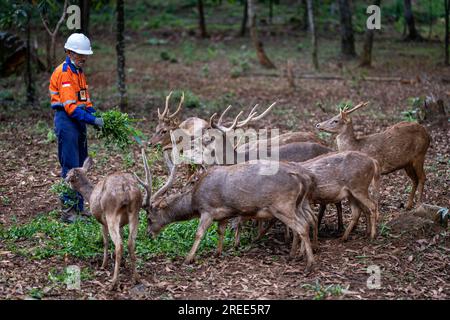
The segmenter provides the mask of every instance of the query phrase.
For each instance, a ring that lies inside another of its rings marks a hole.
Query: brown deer
[[[380,173],[380,168],[378,161],[361,152],[351,151],[338,153],[326,154],[302,163],[302,166],[314,175],[315,185],[311,197],[312,201],[323,204],[334,203],[347,199],[350,203],[352,214],[352,218],[342,238],[343,242],[347,240],[350,233],[356,225],[362,212],[364,212],[366,219],[366,233],[373,240],[376,234],[376,223],[379,216],[378,207],[378,200]],[[298,237],[294,232],[294,238],[291,250],[291,256],[295,256],[298,245]],[[314,236],[313,243],[317,245],[318,224],[313,231]],[[374,197],[369,196],[369,187],[372,186]],[[301,254],[305,251],[302,242]]]
[[[352,120],[349,115],[353,112],[369,104],[367,103],[361,103],[352,109],[347,111],[341,111],[340,114],[326,121],[317,124],[316,128],[320,130],[332,133],[337,133],[336,141],[339,151],[347,151],[351,150],[364,152],[378,161],[381,168],[381,174],[385,175],[404,168],[409,178],[413,181],[413,186],[407,202],[406,208],[410,210],[413,206],[414,198],[417,189],[419,196],[419,202],[422,202],[423,196],[423,191],[426,178],[423,166],[427,150],[430,144],[431,139],[425,128],[417,123],[403,122],[398,123],[390,127],[383,132],[356,138],[353,128]]]
[[[309,160],[328,153],[334,152],[335,151],[318,143],[304,142],[297,142],[291,143],[273,149],[272,152],[278,152],[278,157],[279,161],[302,162]],[[237,221],[233,221],[233,225],[235,229],[235,247],[239,246],[240,236],[239,232],[241,224],[249,218],[241,217]],[[339,201],[335,203],[337,209],[338,221],[338,232],[344,231],[343,230],[342,207]],[[270,228],[276,220],[271,219],[269,225],[264,228],[260,226],[256,240],[260,239]],[[326,204],[322,203],[320,205],[318,217],[318,226],[320,226],[326,208]],[[246,152],[245,158],[248,159],[248,152]]]
[[[187,119],[180,123],[179,114],[182,109],[184,100],[184,92],[183,92],[178,106],[175,112],[171,114],[169,112],[169,102],[172,92],[170,92],[166,99],[165,107],[162,114],[158,108],[158,124],[153,135],[150,140],[149,145],[156,145],[160,144],[164,147],[171,145],[170,135],[170,131],[178,128],[184,130],[188,136],[193,136],[198,130],[201,135],[202,130],[208,126],[208,122],[202,119],[195,117],[191,117]]]
[[[230,166],[217,166],[209,168],[199,179],[191,190],[164,198],[158,199],[170,186],[174,178],[175,168],[168,156],[165,157],[170,171],[168,181],[155,195],[151,196],[151,174],[148,168],[145,153],[143,151],[143,159],[146,176],[146,181],[139,180],[146,190],[144,201],[144,206],[147,212],[148,222],[148,233],[154,237],[160,232],[163,227],[170,223],[199,217],[200,221],[193,246],[184,262],[191,263],[194,259],[197,249],[204,234],[214,221],[218,222],[219,241],[218,248],[218,254],[222,249],[223,237],[227,223],[230,218],[241,216],[264,217],[271,215],[277,218],[298,233],[305,246],[307,258],[307,273],[313,268],[314,260],[309,237],[309,227],[315,223],[315,217],[311,209],[307,198],[314,186],[312,177],[305,169],[293,164],[262,160],[258,160]],[[275,165],[279,170],[273,171]],[[273,174],[263,174],[269,172]]]
[[[123,226],[129,224],[129,232],[128,247],[131,263],[132,280],[135,284],[139,279],[136,268],[135,244],[138,228],[138,217],[142,202],[142,195],[137,182],[133,175],[126,173],[116,173],[108,175],[94,186],[91,183],[87,177],[87,173],[92,165],[92,160],[88,157],[84,162],[83,167],[71,169],[68,173],[65,180],[70,184],[73,189],[81,193],[88,202],[93,215],[102,226],[104,249],[103,262],[101,268],[106,268],[107,265],[108,255],[109,234],[115,246],[115,261],[114,272],[112,281],[111,290],[117,289],[118,279],[123,249],[121,230]]]

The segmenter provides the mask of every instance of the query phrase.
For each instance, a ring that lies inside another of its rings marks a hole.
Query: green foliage
[[[57,137],[53,129],[49,128],[47,132],[47,140],[46,138],[45,143],[50,144],[48,143],[52,143],[56,141]]]
[[[230,57],[230,62],[232,66],[230,73],[231,78],[236,78],[246,73],[250,70],[250,52],[248,51],[244,51],[236,55],[234,55]]]
[[[105,112],[98,112],[94,115],[101,117],[104,121],[104,126],[98,132],[97,137],[104,140],[105,146],[115,146],[124,151],[128,150],[130,146],[134,143],[142,144],[141,140],[143,136],[142,132],[132,126],[138,120],[129,118],[128,113],[123,113],[118,110],[110,110]]]
[[[43,298],[44,294],[42,290],[43,289],[37,288],[32,288],[28,293],[29,296],[35,299],[39,299],[39,300]]]
[[[164,45],[168,44],[168,40],[155,38],[151,38],[147,40],[146,43],[153,46]]]
[[[8,205],[12,202],[11,201],[7,196],[1,196],[0,199],[1,199],[1,203],[4,205]]]
[[[202,104],[199,97],[189,90],[177,90],[173,92],[171,99],[173,99],[173,101],[179,101],[179,98],[180,100],[183,92],[184,92],[184,104],[183,102],[184,107],[192,109],[196,108],[200,108]]]
[[[0,0],[0,7],[2,8],[0,11],[0,29],[7,29],[13,27],[25,28],[28,17],[32,15],[32,9],[33,5],[25,1],[17,2],[19,1]]]
[[[401,112],[403,121],[413,122],[417,122],[418,120],[418,112],[420,111],[420,107],[422,106],[424,102],[424,98],[422,97],[410,97],[412,98],[408,98],[408,103],[409,107],[408,109]]]
[[[178,61],[174,55],[166,51],[162,51],[160,54],[160,58],[164,61],[168,61],[172,63],[177,63]]]
[[[317,281],[313,284],[308,284],[302,285],[302,288],[306,288],[306,289],[314,291],[314,300],[322,300],[328,297],[333,296],[341,296],[343,293],[343,288],[339,285],[330,285],[325,287],[319,283],[319,280],[315,280]]]
[[[100,224],[92,217],[85,221],[77,221],[68,225],[59,221],[59,216],[56,210],[45,214],[41,214],[28,223],[20,225],[14,225],[7,229],[0,229],[0,239],[8,249],[25,256],[35,259],[44,259],[54,256],[62,257],[66,255],[78,258],[90,259],[102,256],[103,246]],[[140,221],[138,235],[136,242],[136,253],[140,258],[148,259],[156,255],[163,254],[169,257],[185,257],[193,244],[198,223],[198,219],[172,224],[166,227],[156,239],[149,238],[146,233],[147,221],[144,211],[140,215]],[[217,246],[217,226],[215,223],[207,232],[200,245],[198,253],[215,250]],[[224,241],[224,246],[231,246],[233,242],[233,233],[227,229]],[[242,246],[249,245],[251,234],[243,232],[241,236]],[[124,229],[124,239],[128,239],[128,227]],[[112,244],[109,250],[113,250]],[[60,275],[60,280],[64,277]]]
[[[60,181],[52,185],[50,189],[50,192],[56,194],[61,199],[64,195],[71,199],[78,199],[77,194],[75,190],[71,189],[69,184],[63,180]],[[78,200],[69,200],[65,202],[65,207],[70,207],[74,206],[78,204]]]
[[[349,100],[347,101],[342,101],[338,103],[337,108],[340,111],[345,111],[353,107],[353,102]]]

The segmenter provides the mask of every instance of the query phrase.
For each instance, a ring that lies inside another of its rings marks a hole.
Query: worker
[[[103,119],[93,115],[96,111],[91,100],[85,75],[83,70],[88,56],[93,54],[91,47],[90,40],[83,34],[79,33],[75,33],[69,36],[64,46],[66,57],[65,61],[56,68],[51,77],[49,88],[51,99],[51,107],[56,111],[54,119],[55,131],[58,141],[58,158],[62,169],[61,174],[62,178],[65,178],[69,170],[76,167],[81,167],[88,154],[87,151],[87,135],[86,124],[94,125],[99,127],[103,127]],[[62,213],[62,220],[69,223],[73,222],[84,215],[89,215],[89,212],[84,211],[84,200],[80,194],[74,191],[63,194],[61,198],[63,208]]]

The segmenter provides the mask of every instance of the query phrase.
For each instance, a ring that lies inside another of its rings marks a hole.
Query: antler
[[[369,102],[367,100],[366,102],[362,102],[360,103],[356,106],[350,110],[346,111],[342,111],[347,115],[363,107],[367,106]]]
[[[152,192],[152,176],[150,171],[148,167],[148,163],[145,151],[144,147],[143,149],[142,147],[141,152],[144,165],[145,177],[145,182],[140,179],[135,172],[134,175],[140,184],[144,187],[145,193],[143,202],[142,206],[144,207],[148,207],[150,203],[150,200]]]
[[[182,105],[184,101],[184,92],[182,92],[182,95],[177,109],[172,115],[168,114],[169,112],[169,101],[173,91],[171,91],[167,97],[166,95],[166,99],[165,108],[161,114],[159,108],[158,109],[158,116],[159,120],[170,119],[176,116],[180,111],[182,107]]]
[[[182,95],[177,109],[173,114],[168,116],[169,120],[170,119],[174,117],[178,114],[182,107],[182,105],[184,101],[184,92],[182,92]]]
[[[272,108],[276,103],[277,102],[274,102],[260,115],[256,117],[257,112],[255,112],[255,110],[258,106],[258,104],[256,104],[250,112],[248,117],[244,120],[239,122],[236,127],[237,128],[243,127],[251,121],[256,121],[262,119]]]
[[[165,161],[170,173],[169,172],[169,177],[165,184],[151,197],[151,203],[153,203],[156,199],[162,195],[172,186],[176,173],[176,167],[171,160],[168,152],[166,151],[164,154]],[[177,148],[176,147],[175,139],[172,132],[170,132],[170,134],[172,142],[173,149]]]
[[[231,107],[231,105],[227,107],[227,108],[221,115],[217,123],[214,123],[214,119],[217,115],[217,113],[215,113],[211,116],[210,121],[210,127],[215,128],[225,133],[230,131],[236,128],[236,125],[237,127],[239,117],[242,115],[243,111],[240,111],[239,113],[234,120],[231,126],[230,127],[226,127],[222,125],[222,121],[224,116],[226,113]]]

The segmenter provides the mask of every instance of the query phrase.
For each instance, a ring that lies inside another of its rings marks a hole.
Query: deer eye
[[[338,123],[338,120],[333,120],[333,123]]]

